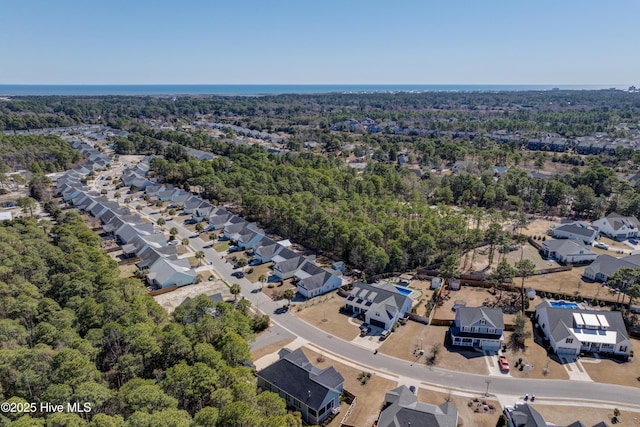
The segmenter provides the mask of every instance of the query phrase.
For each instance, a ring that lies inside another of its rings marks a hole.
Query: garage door
[[[558,347],[557,352],[558,355],[574,355],[577,353],[576,349],[572,348],[570,348]]]
[[[385,323],[375,319],[371,319],[370,322],[371,325],[383,328],[384,329],[386,329],[386,327]]]

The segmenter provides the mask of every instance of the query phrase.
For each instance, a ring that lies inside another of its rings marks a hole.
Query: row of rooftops
[[[161,282],[162,278],[170,276],[173,271],[180,272],[195,279],[196,273],[190,266],[188,260],[178,258],[176,246],[168,245],[165,235],[155,230],[153,224],[144,221],[140,215],[134,214],[127,208],[123,207],[83,185],[79,182],[89,171],[71,171],[59,178],[56,184],[57,191],[68,202],[80,210],[87,212],[101,220],[105,233],[115,235],[121,243],[124,255],[140,257],[140,261],[137,265],[140,270],[149,269],[148,278],[150,282]]]

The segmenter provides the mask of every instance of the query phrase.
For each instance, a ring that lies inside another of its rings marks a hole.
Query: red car
[[[510,369],[509,364],[505,356],[499,356],[498,363],[500,370],[504,372],[509,372]]]

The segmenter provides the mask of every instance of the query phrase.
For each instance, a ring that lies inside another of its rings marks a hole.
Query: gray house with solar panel
[[[621,313],[617,311],[582,310],[571,306],[561,305],[545,300],[535,308],[535,320],[552,348],[559,356],[576,357],[582,351],[614,355],[624,357],[629,355],[631,348],[631,343]]]
[[[367,284],[358,282],[354,284],[350,294],[345,301],[345,308],[357,314],[361,313],[365,314],[365,321],[370,324],[388,330],[392,328],[398,320],[411,310],[412,304],[412,300],[409,296],[402,293],[393,285],[389,283],[373,284]]]
[[[285,354],[278,361],[256,373],[258,386],[263,390],[277,393],[285,400],[288,407],[300,412],[304,421],[310,424],[320,424],[333,412],[338,410],[340,403],[340,397],[343,390],[344,378],[332,367],[320,369],[312,365],[300,349],[290,352],[284,348]]]

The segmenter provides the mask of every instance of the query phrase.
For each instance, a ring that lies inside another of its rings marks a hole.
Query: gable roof
[[[353,286],[350,294],[346,299],[350,301],[360,299],[367,300],[371,302],[369,310],[376,309],[385,314],[389,321],[394,317],[394,312],[398,312],[402,308],[409,297],[401,293],[396,287],[389,283],[370,284],[366,284],[362,282],[356,282]]]
[[[142,260],[135,265],[140,269],[144,269],[151,266],[160,258],[166,257],[169,258],[177,256],[177,247],[172,245],[168,245],[163,247],[158,248],[152,247],[148,247],[141,252],[136,255]]]
[[[389,404],[381,411],[377,426],[382,427],[400,427],[413,426],[418,427],[422,426],[433,427],[456,427],[458,418],[458,414],[456,408],[450,403],[446,402],[439,406],[425,403],[419,402],[416,396],[405,386],[401,386],[386,393],[385,398],[385,402]]]
[[[496,329],[504,329],[503,313],[501,309],[481,307],[461,307],[456,310],[456,317],[459,321],[459,327],[470,326],[475,324],[483,320],[485,320],[487,324],[492,326]]]
[[[541,414],[529,405],[525,403],[518,403],[512,410],[508,411],[509,417],[512,420],[514,427],[547,427],[547,424]]]
[[[575,337],[574,333],[581,333],[584,329],[576,327],[574,314],[588,314],[600,316],[604,316],[608,325],[607,332],[616,332],[615,342],[617,343],[629,339],[622,315],[619,311],[610,311],[602,310],[602,311],[552,307],[548,300],[545,300],[534,308],[536,312],[546,310],[549,325],[555,325],[550,331],[550,335],[558,342],[568,337]]]
[[[295,399],[316,410],[320,408],[328,393],[340,393],[344,379],[333,367],[320,369],[312,365],[301,350],[301,348],[287,354],[278,361],[256,373],[258,377],[284,391]]]
[[[295,275],[303,284],[305,289],[309,290],[309,291],[322,288],[322,286],[330,280],[334,275],[333,273],[316,265],[311,262],[304,263],[296,272]]]
[[[563,240],[548,240],[543,242],[542,245],[547,251],[554,252],[561,255],[565,257],[572,255],[596,255],[593,251],[590,246],[585,245],[580,242],[573,240],[561,239]]]
[[[579,235],[585,237],[592,237],[598,233],[598,231],[591,227],[590,227],[583,223],[575,222],[576,223],[564,224],[554,229],[554,235],[556,231],[561,231],[565,232]]]
[[[190,265],[188,259],[182,258],[166,257],[168,258],[159,258],[150,268],[150,270],[147,276],[150,281],[155,280],[162,283],[163,280],[167,280],[176,272],[184,274],[194,278],[196,277],[196,272]]]
[[[604,217],[609,223],[614,230],[618,230],[625,226],[629,228],[640,228],[640,221],[634,216],[624,216],[614,212],[613,212],[608,215]]]
[[[624,267],[636,268],[640,266],[640,255],[632,255],[622,258],[616,258],[607,254],[600,254],[588,268],[596,274],[600,273],[608,277],[614,274],[619,268]]]

